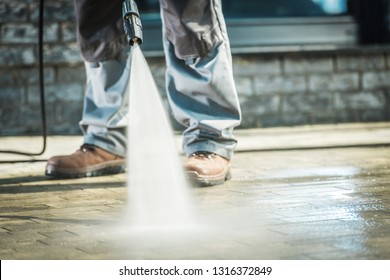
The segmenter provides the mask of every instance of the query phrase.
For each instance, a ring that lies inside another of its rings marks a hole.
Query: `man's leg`
[[[75,0],[76,9],[78,40],[81,52],[84,58],[87,75],[87,80],[82,119],[80,125],[84,134],[84,144],[73,155],[52,157],[48,162],[45,171],[47,175],[59,177],[74,177],[95,176],[110,173],[124,172],[125,168],[126,138],[126,118],[128,107],[127,85],[130,71],[129,67],[128,50],[124,50],[125,42],[121,19],[121,1]]]
[[[192,25],[184,28],[185,32],[192,28],[191,33],[183,38],[181,34],[175,37],[174,32],[182,27],[178,21],[177,25],[171,21],[167,25],[167,10],[178,1],[169,0],[163,1],[162,8],[165,29],[164,36],[164,42],[167,64],[167,72],[166,77],[168,96],[174,116],[182,124],[186,127],[183,136],[183,147],[186,154],[189,158],[185,166],[190,176],[198,182],[205,185],[211,185],[223,183],[230,175],[230,163],[236,143],[233,133],[233,128],[239,124],[241,119],[240,107],[232,72],[232,65],[229,42],[226,31],[225,23],[222,15],[220,1],[206,0],[186,0],[188,6],[183,8],[183,2],[179,3],[180,8],[174,10],[182,13],[176,16],[183,18],[187,16],[187,8],[199,16],[199,22],[209,22],[208,29],[200,25],[194,27],[192,17]],[[196,49],[186,48],[181,48],[181,43],[189,41],[198,40],[200,47]],[[196,13],[195,7],[200,7],[203,12]],[[206,55],[203,51],[213,44]],[[208,18],[204,19],[206,9],[209,13]],[[198,1],[196,6],[191,4]],[[182,19],[180,22],[189,22]],[[202,44],[203,39],[207,42]]]
[[[130,59],[125,51],[122,56],[115,59],[99,62],[85,62],[87,76],[87,80],[82,119],[80,122],[80,126],[84,134],[84,143],[92,144],[119,156],[124,157],[126,153],[126,148],[127,138],[126,131],[128,108],[128,93],[127,88],[130,72]]]

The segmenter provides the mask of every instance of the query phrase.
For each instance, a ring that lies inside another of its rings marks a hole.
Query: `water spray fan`
[[[128,44],[132,46],[142,44],[143,40],[143,33],[141,20],[137,5],[134,0],[124,0],[122,4],[122,14],[124,30],[127,38]]]
[[[139,46],[143,41],[143,32],[139,12],[134,0],[122,0],[122,14],[124,29],[128,43],[131,47],[129,78],[127,92],[129,98],[128,131],[127,161],[131,169],[128,173],[130,215],[129,218],[133,225],[142,228],[159,228],[159,236],[161,236],[161,228],[172,230],[180,227],[193,221],[192,203],[190,197],[186,179],[179,157],[171,126],[163,105],[160,94],[149,66]]]

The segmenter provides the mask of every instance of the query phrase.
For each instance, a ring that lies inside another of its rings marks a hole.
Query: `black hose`
[[[39,77],[40,99],[41,114],[42,132],[43,143],[41,151],[36,153],[19,151],[15,150],[0,150],[0,153],[16,154],[20,155],[29,156],[37,156],[41,155],[45,152],[46,148],[47,140],[47,133],[46,114],[45,97],[44,88],[43,53],[43,35],[44,13],[44,0],[39,0],[39,12],[38,35],[38,59]],[[33,160],[25,160],[29,162],[39,161],[37,160],[31,159]],[[11,161],[0,161],[0,163],[7,163]]]

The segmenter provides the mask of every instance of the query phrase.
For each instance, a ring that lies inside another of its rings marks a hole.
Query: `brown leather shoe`
[[[45,174],[49,176],[64,178],[74,178],[98,176],[109,174],[121,173],[125,172],[125,162],[124,158],[118,156],[110,153],[96,146],[88,144],[84,144],[74,153],[67,156],[55,156],[49,159],[46,166]]]
[[[203,186],[211,186],[221,184],[232,177],[230,171],[231,165],[229,160],[222,157],[213,153],[207,152],[197,152],[192,154],[191,154],[185,163],[184,167],[188,175],[189,179],[193,180],[196,183]]]

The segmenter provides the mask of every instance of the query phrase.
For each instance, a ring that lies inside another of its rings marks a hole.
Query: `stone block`
[[[56,84],[50,85],[46,87],[46,91],[48,96],[49,101],[52,98],[54,102],[54,100],[58,102],[74,102],[83,103],[84,97],[84,84],[82,84],[75,82],[76,83]]]
[[[19,105],[25,102],[24,93],[24,88],[19,86],[14,86],[16,87],[0,87],[0,104],[1,108],[6,108]]]
[[[60,111],[60,115],[61,123],[56,124],[59,125],[66,125],[71,127],[73,126],[77,128],[79,131],[78,124],[82,117],[83,102],[72,101],[68,101],[66,102],[62,102],[58,105],[62,108],[58,111]]]
[[[290,76],[259,76],[254,78],[254,93],[258,95],[264,94],[277,93],[283,94],[290,93],[300,93],[305,92],[307,88],[306,85],[305,77],[301,75],[292,75]]]
[[[18,24],[11,23],[7,24],[3,24],[1,27],[2,41],[4,43],[36,43],[38,39],[38,29],[34,24],[30,23],[22,23]]]
[[[284,63],[284,71],[289,74],[293,73],[297,74],[298,73],[314,73],[333,72],[333,60],[331,56],[323,57],[318,57],[290,56],[286,56]]]
[[[236,129],[243,129],[252,128],[257,127],[255,128],[264,127],[271,127],[280,125],[281,122],[279,118],[279,114],[263,115],[260,116],[255,114],[250,114],[244,111],[243,113],[242,120],[240,126]]]
[[[71,63],[69,64],[77,63],[81,63],[82,59],[78,48],[76,43],[66,43],[68,44],[48,45],[46,44],[44,47],[44,59],[46,63]]]
[[[336,59],[336,66],[337,70],[359,70],[363,71],[372,70],[378,70],[385,69],[386,65],[386,58],[385,54],[369,54],[361,55],[363,54],[355,55],[347,55],[338,55]]]
[[[361,113],[361,121],[364,122],[378,122],[389,121],[390,119],[390,118],[387,111],[385,110],[363,110]]]
[[[286,114],[282,114],[280,118],[281,122],[280,125],[286,126],[290,126],[305,125],[310,123],[310,118],[309,114],[305,113],[284,113]]]
[[[2,88],[6,87],[4,86],[9,86],[14,84],[14,76],[12,75],[13,71],[11,71],[4,69],[0,69],[0,92],[2,92]]]
[[[7,3],[4,2],[0,3],[0,23],[17,22],[27,22],[29,15],[29,11],[28,4],[25,3],[27,2],[19,2],[11,1],[7,1]]]
[[[73,1],[45,1],[44,13],[45,21],[50,22],[56,22],[75,21],[75,17],[74,6]],[[37,21],[39,16],[39,10],[37,4],[32,4],[31,7],[31,16],[30,16],[32,21]]]
[[[78,102],[83,103],[84,92],[84,88],[83,84],[77,83],[73,83],[61,84],[55,83],[57,84],[50,84],[45,86],[45,93],[46,101],[49,103],[74,102]],[[38,86],[30,86],[27,91],[28,97],[29,102],[38,103],[40,99]]]
[[[382,89],[389,88],[390,86],[390,71],[382,71],[380,72],[368,72],[363,74],[363,89],[369,89],[367,90],[374,89]]]
[[[0,83],[1,87],[6,86],[19,86],[31,84],[37,84],[39,80],[39,72],[37,67],[26,67],[24,68],[0,69]],[[44,67],[44,79],[46,83],[50,83],[54,81],[54,69],[51,67]]]
[[[65,124],[63,119],[62,118],[62,109],[63,109],[60,103],[61,102],[51,101],[46,101],[46,113],[47,123],[48,127],[52,127],[61,126]],[[70,111],[74,112],[72,108],[68,108],[71,110]],[[33,105],[38,106],[38,103]]]
[[[42,129],[41,108],[40,104],[29,104],[20,108],[20,114],[18,126],[23,127],[23,134],[36,134],[41,133]],[[51,119],[50,115],[51,111],[49,107],[50,106],[46,106],[46,115],[47,119]]]
[[[61,39],[62,42],[74,42],[77,40],[76,31],[76,27],[74,22],[63,22],[65,23],[61,23],[61,28],[60,26],[62,36]]]
[[[8,46],[0,46],[0,64],[1,66],[5,66],[24,65],[24,66],[33,64],[36,62],[35,53],[33,47],[29,46],[24,46],[22,47],[18,46],[14,46],[11,48]]]
[[[335,112],[335,122],[339,123],[352,122],[377,122],[386,120],[390,119],[386,116],[386,112],[383,110],[373,110],[365,109],[363,110],[339,110]]]
[[[2,35],[2,43],[25,43],[36,44],[38,41],[38,28],[35,24],[29,23],[17,23],[19,24],[12,23],[4,24],[1,29]],[[51,24],[46,24],[44,27],[44,42],[53,42],[58,41],[58,23],[53,23]]]
[[[310,90],[314,92],[327,91],[355,91],[359,89],[359,73],[333,73],[331,74],[324,74],[320,75],[320,74],[309,75],[309,86]]]
[[[23,120],[22,115],[20,112],[20,108],[5,107],[1,106],[0,109],[0,127],[1,135],[9,135],[9,133],[15,129],[19,131],[21,130],[25,130],[25,128],[21,129],[23,126]],[[8,134],[7,132],[8,129]]]
[[[281,99],[279,95],[270,95],[266,96],[256,96],[244,97],[240,97],[240,102],[243,115],[249,114],[250,115],[258,115],[256,116],[271,114],[279,112],[280,104],[280,99]]]
[[[239,77],[235,78],[235,80],[236,86],[238,94],[238,95],[243,96],[250,96],[254,94],[253,89],[253,85],[252,78],[248,77]]]
[[[81,66],[74,66],[76,67],[68,66],[62,66],[57,69],[57,74],[56,81],[59,83],[71,83],[80,82],[81,84],[85,84],[86,80],[86,73],[84,65],[79,65]]]
[[[2,3],[12,3],[18,5],[28,3],[36,3],[36,0],[2,0]],[[51,1],[58,1],[56,0],[48,0]],[[66,1],[68,0],[64,0],[62,1]],[[60,1],[62,0],[58,0]]]
[[[315,112],[312,112],[310,115],[310,124],[325,124],[334,123],[335,121],[335,117],[334,110],[319,110]]]
[[[311,112],[315,114],[322,111],[331,111],[333,108],[333,92],[320,92],[322,93],[298,94],[283,95],[282,110],[283,113],[288,112],[294,112],[309,113]]]
[[[359,110],[365,110],[374,109],[383,110],[386,106],[386,98],[384,93],[379,91],[380,92],[369,92],[347,93],[335,93],[335,105],[336,109]]]
[[[233,66],[234,76],[256,76],[266,74],[281,74],[281,65],[280,60],[276,57],[265,57],[253,55],[249,56],[249,55],[237,55],[233,57]]]
[[[20,87],[5,87],[7,88],[0,87],[0,127],[1,135],[5,135],[7,130],[11,131],[16,127],[20,126],[23,122],[23,116],[20,112],[21,108],[25,105],[24,88]]]
[[[72,124],[66,123],[67,124],[59,123],[54,123],[54,124],[49,126],[48,130],[49,134],[54,135],[81,135],[81,131],[79,125],[78,127],[78,122],[76,122]]]

